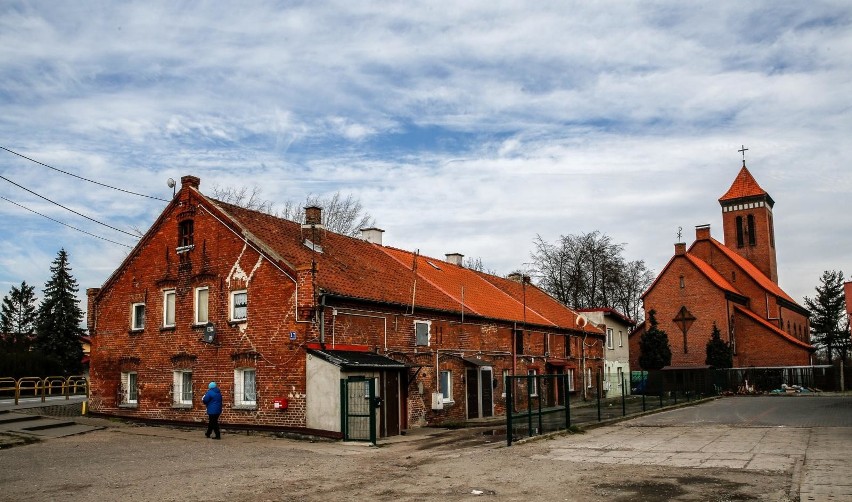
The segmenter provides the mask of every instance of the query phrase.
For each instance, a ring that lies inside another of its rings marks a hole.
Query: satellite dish
[[[575,320],[576,325],[581,328],[585,327],[588,323],[586,318],[582,315],[578,314]]]
[[[176,186],[176,182],[173,178],[169,178],[167,181],[167,186],[170,188],[175,188]]]

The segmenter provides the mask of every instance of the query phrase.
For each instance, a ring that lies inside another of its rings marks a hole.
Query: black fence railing
[[[565,374],[514,376],[508,377],[506,401],[509,408],[506,415],[507,425],[507,444],[511,447],[512,441],[568,429],[575,425],[603,421],[638,414],[649,410],[668,407],[716,395],[712,382],[708,385],[704,380],[682,375],[672,378],[657,372],[643,372],[641,376],[629,382],[626,375],[622,376],[622,383],[607,391],[603,389],[603,382],[600,373],[585,379],[581,388],[575,389],[569,386],[571,377]],[[642,382],[646,388],[641,392],[631,393],[632,384]],[[653,386],[655,394],[648,392]]]

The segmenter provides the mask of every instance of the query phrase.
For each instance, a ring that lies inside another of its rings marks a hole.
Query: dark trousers
[[[206,430],[205,436],[210,437],[211,433],[215,433],[215,436],[217,439],[221,437],[219,425],[219,420],[220,414],[212,414],[208,415],[208,419],[209,417],[207,432]]]

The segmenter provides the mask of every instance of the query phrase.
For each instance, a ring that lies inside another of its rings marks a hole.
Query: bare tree
[[[534,270],[539,286],[563,303],[576,308],[589,308],[606,307],[615,308],[638,321],[642,315],[639,297],[652,281],[653,276],[642,260],[626,261],[623,256],[624,244],[614,243],[610,237],[597,231],[584,234],[561,236],[556,243],[550,243],[538,236],[534,243],[536,249],[532,254]]]
[[[292,201],[284,201],[282,209],[277,210],[273,202],[262,198],[260,187],[225,187],[213,186],[212,197],[221,201],[293,221],[303,222],[305,214],[304,208],[308,206],[317,206],[322,208],[322,223],[328,230],[348,236],[357,236],[362,228],[370,227],[375,225],[375,219],[365,211],[359,199],[350,195],[342,196],[339,191],[329,196],[324,196],[309,194],[301,205]]]
[[[480,257],[472,258],[474,257],[469,257],[464,260],[464,267],[468,269],[492,275],[497,275],[497,273],[494,269],[488,268]]]

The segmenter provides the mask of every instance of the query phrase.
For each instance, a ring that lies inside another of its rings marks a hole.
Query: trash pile
[[[792,385],[782,384],[781,389],[774,389],[769,393],[774,394],[790,394],[805,393],[820,392],[820,389],[813,389],[798,385]]]

